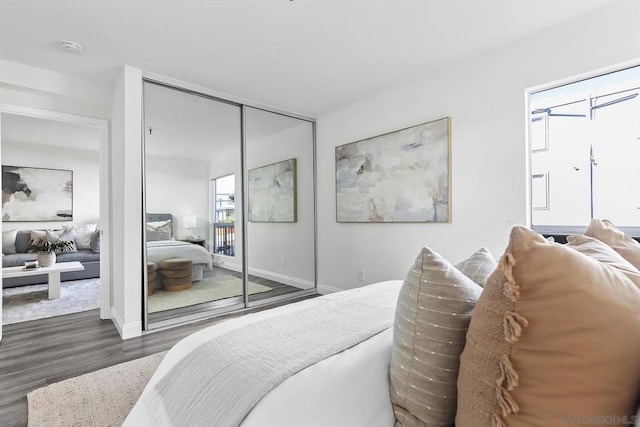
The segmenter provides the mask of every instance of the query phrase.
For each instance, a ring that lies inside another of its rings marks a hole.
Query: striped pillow
[[[454,267],[471,279],[477,284],[484,287],[487,279],[497,266],[496,260],[487,248],[483,247],[468,258],[455,264]]]
[[[465,345],[465,338],[470,318],[482,288],[460,272],[439,254],[426,247],[420,252],[401,289],[396,310],[390,373],[390,393],[397,426],[448,425],[453,425],[456,413],[457,389],[456,385],[459,365],[459,357]]]

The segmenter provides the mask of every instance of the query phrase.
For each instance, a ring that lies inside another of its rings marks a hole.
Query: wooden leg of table
[[[48,275],[48,299],[55,299],[60,298],[60,272],[50,272]]]

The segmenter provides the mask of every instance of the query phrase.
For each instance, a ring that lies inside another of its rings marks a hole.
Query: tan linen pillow
[[[592,219],[585,233],[588,237],[593,237],[609,245],[625,259],[638,269],[640,269],[640,243],[635,240],[616,228],[609,220]]]
[[[568,235],[566,247],[567,246],[610,266],[615,268],[624,274],[638,286],[640,287],[640,271],[637,269],[607,244],[595,238],[584,235]]]
[[[397,426],[454,425],[457,394],[456,387],[460,353],[464,347],[466,331],[477,299],[483,290],[470,279],[461,273],[439,254],[426,247],[421,250],[400,291],[395,318],[390,374],[390,393]]]
[[[483,247],[468,258],[455,264],[454,267],[471,279],[477,284],[484,287],[487,279],[491,273],[495,270],[497,263],[493,256],[487,248]]]
[[[614,266],[585,255],[567,246],[548,242],[540,235],[524,227],[512,228],[510,241],[497,269],[490,277],[478,302],[469,327],[466,345],[462,354],[458,382],[458,411],[456,417],[456,427],[481,426],[556,426],[576,424],[612,416],[629,417],[635,412],[640,384],[640,289]]]

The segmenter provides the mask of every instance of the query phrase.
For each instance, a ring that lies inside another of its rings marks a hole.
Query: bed
[[[173,347],[164,359],[123,425],[134,427],[165,425],[196,425],[200,423],[188,422],[169,423],[158,418],[158,411],[148,397],[152,395],[157,384],[198,347],[233,331],[252,325],[260,327],[267,321],[281,316],[307,312],[313,308],[325,307],[329,310],[335,310],[338,305],[349,304],[354,300],[369,301],[374,293],[378,301],[373,309],[384,312],[381,316],[381,330],[361,342],[307,367],[294,374],[269,391],[250,411],[240,424],[244,427],[271,426],[287,427],[312,426],[391,427],[394,423],[394,417],[389,398],[389,380],[388,375],[391,346],[393,315],[398,293],[403,281],[389,281],[366,287],[324,296],[233,319],[198,332],[186,338]],[[218,417],[208,425],[225,425]],[[233,372],[234,377],[241,372]]]
[[[158,265],[162,260],[170,258],[187,258],[192,260],[193,281],[202,280],[204,271],[211,271],[213,267],[213,260],[212,256],[204,247],[187,242],[174,239],[173,231],[173,216],[169,213],[147,213],[146,227],[147,243],[147,262],[152,262]],[[160,274],[156,275],[158,282],[156,287],[161,288],[161,276]]]
[[[229,320],[201,330],[179,342],[168,352],[125,421],[124,426],[310,426],[381,427],[430,425],[454,425],[461,427],[557,426],[591,424],[630,425],[636,421],[640,390],[640,244],[615,228],[610,222],[594,219],[583,235],[568,236],[566,245],[553,242],[523,226],[512,228],[508,245],[498,263],[485,247],[454,265],[428,247],[422,248],[404,281],[394,280],[343,291]]]

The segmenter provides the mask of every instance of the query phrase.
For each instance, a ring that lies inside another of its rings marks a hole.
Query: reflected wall
[[[247,182],[248,193],[247,202],[249,215],[247,223],[247,260],[250,280],[264,283],[275,288],[278,294],[286,294],[315,287],[314,138],[314,127],[312,122],[255,108],[245,107],[245,134]],[[249,301],[256,301],[260,296],[249,295]]]

